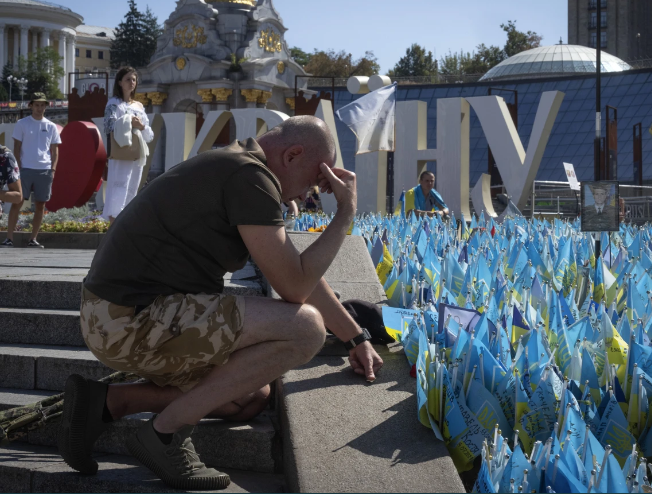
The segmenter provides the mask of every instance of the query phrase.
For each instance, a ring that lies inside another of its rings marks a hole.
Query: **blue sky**
[[[288,30],[286,37],[289,46],[298,46],[305,50],[324,49],[346,50],[356,58],[364,55],[365,50],[372,50],[381,64],[381,74],[391,69],[412,43],[418,43],[433,51],[438,58],[449,51],[471,51],[480,43],[504,46],[505,34],[498,26],[508,20],[516,20],[518,29],[535,31],[544,36],[543,44],[557,44],[560,38],[567,44],[567,0],[326,0],[274,0],[274,5],[281,15]],[[127,0],[114,0],[107,2],[96,0],[55,0],[83,16],[86,24],[116,27],[127,11]],[[176,0],[137,0],[138,7],[144,10],[148,4],[162,23],[176,7]]]

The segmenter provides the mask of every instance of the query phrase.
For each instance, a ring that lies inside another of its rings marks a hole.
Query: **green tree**
[[[410,48],[406,49],[406,54],[398,62],[393,69],[388,72],[389,77],[424,76],[436,75],[438,71],[437,62],[431,51],[426,51],[426,49],[415,43]]]
[[[27,87],[24,94],[28,96],[35,92],[43,92],[50,99],[62,99],[63,95],[59,89],[59,80],[66,75],[65,69],[60,65],[63,59],[53,47],[38,48],[36,52],[30,53],[27,58],[22,56],[18,58],[17,68],[13,72],[14,77],[23,77],[28,80]],[[18,92],[14,86],[12,93],[12,99],[18,99]]]
[[[507,33],[507,40],[504,49],[505,57],[510,57],[521,52],[535,48],[540,46],[543,37],[532,31],[523,32],[516,30],[516,21],[509,20],[506,24],[501,24],[501,28]]]
[[[8,77],[13,74],[13,68],[10,62],[7,62],[2,69],[2,76],[0,84],[4,91],[7,96],[4,100],[9,100],[9,84],[7,81]]]
[[[156,18],[148,7],[145,13],[138,11],[135,0],[129,0],[129,9],[124,19],[118,26],[115,33],[115,37],[111,45],[111,68],[118,68],[127,65],[135,67],[143,67],[147,65],[155,51],[158,37],[161,33],[161,29]]]
[[[316,50],[310,56],[309,61],[304,68],[307,72],[315,76],[346,78],[356,75],[361,76],[369,76],[378,74],[380,67],[372,51],[367,51],[363,57],[354,60],[352,54],[348,54],[344,51],[336,52],[334,50],[320,51]]]
[[[543,37],[532,31],[523,32],[516,30],[516,21],[509,21],[505,24],[501,24],[501,28],[507,35],[507,39],[503,48],[492,45],[488,47],[483,43],[477,46],[474,52],[450,53],[441,58],[439,72],[444,75],[472,75],[483,74],[506,59],[518,53],[538,47]]]
[[[290,48],[290,53],[295,62],[304,67],[309,64],[312,54],[304,52],[301,48],[297,47]]]
[[[147,64],[156,51],[158,37],[163,33],[162,26],[158,24],[158,19],[147,5],[143,18],[144,28],[144,44],[143,51],[146,58],[146,64]]]

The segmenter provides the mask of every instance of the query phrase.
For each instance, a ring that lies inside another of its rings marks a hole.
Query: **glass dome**
[[[516,80],[577,74],[596,73],[596,50],[588,47],[575,45],[554,45],[541,47],[522,52],[507,59],[491,69],[479,81],[486,81],[507,79]],[[602,72],[618,72],[632,69],[627,63],[618,58],[603,51],[601,55],[601,62]]]

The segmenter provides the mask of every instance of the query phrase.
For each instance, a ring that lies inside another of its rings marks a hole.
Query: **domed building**
[[[20,56],[27,58],[36,49],[53,46],[62,58],[61,64],[67,74],[59,81],[59,89],[65,95],[69,93],[68,80],[68,73],[74,72],[80,67],[84,70],[88,67],[97,70],[108,68],[110,47],[113,31],[109,28],[83,25],[83,17],[66,7],[48,1],[30,0],[0,0],[0,70],[8,63],[15,67]],[[84,59],[83,64],[76,63],[78,59]]]
[[[512,56],[491,69],[479,81],[515,80],[543,78],[561,76],[585,75],[596,72],[596,50],[585,46],[562,44],[535,48]],[[627,63],[616,57],[605,52],[601,52],[601,59],[602,73],[619,72],[632,69]]]

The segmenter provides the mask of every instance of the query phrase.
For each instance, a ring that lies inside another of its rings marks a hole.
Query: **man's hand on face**
[[[332,169],[322,162],[320,166],[321,173],[318,177],[319,183],[319,187],[322,193],[333,193],[337,202],[338,208],[342,206],[352,206],[354,210],[357,204],[356,181],[356,175],[353,173],[341,168],[334,168]]]
[[[379,371],[383,364],[382,358],[378,355],[369,341],[366,341],[350,350],[349,359],[350,364],[355,373],[365,376],[367,381],[371,382],[376,379],[375,373]]]

